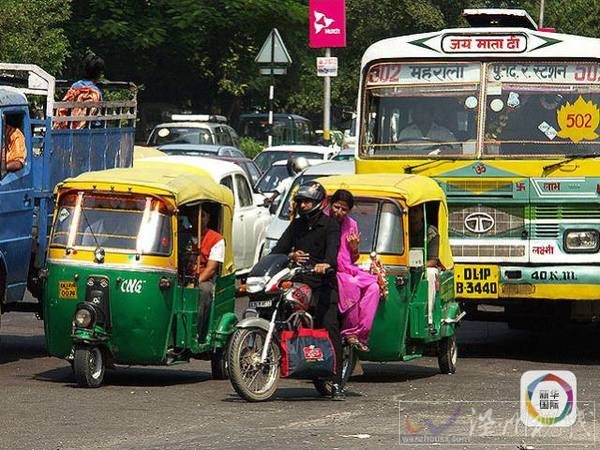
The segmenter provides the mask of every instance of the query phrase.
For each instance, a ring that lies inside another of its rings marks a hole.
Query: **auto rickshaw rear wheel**
[[[457,354],[456,334],[450,336],[442,338],[438,343],[438,362],[441,374],[453,374],[456,372]]]
[[[228,369],[227,356],[226,352],[224,348],[216,348],[211,354],[211,370],[212,378],[216,380],[224,380],[229,378]]]
[[[357,357],[353,346],[351,345],[344,344],[342,351],[342,389],[344,389],[355,368],[357,361]],[[332,389],[332,381],[320,380],[313,380],[314,386],[321,396],[330,398]]]
[[[75,378],[80,387],[96,388],[101,386],[103,382],[105,371],[105,356],[102,348],[95,346],[89,346],[79,345],[75,347],[74,356],[74,361],[73,366]]]

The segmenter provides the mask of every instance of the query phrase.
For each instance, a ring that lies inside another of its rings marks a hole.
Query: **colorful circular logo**
[[[559,422],[569,415],[573,409],[574,397],[572,387],[563,379],[552,373],[548,373],[533,380],[527,387],[525,401],[526,408],[530,417],[537,421],[543,425],[550,426]],[[547,416],[543,415],[533,402],[534,392],[537,386],[543,382],[553,382],[557,383],[566,395],[566,401],[564,407],[558,416]]]

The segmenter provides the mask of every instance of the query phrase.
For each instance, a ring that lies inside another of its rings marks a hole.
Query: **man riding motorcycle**
[[[316,326],[327,329],[335,349],[336,359],[336,374],[333,379],[332,394],[332,400],[344,400],[344,394],[341,387],[341,364],[342,358],[340,328],[338,313],[338,290],[335,276],[329,269],[336,269],[340,237],[339,223],[323,213],[326,199],[325,189],[317,182],[312,181],[302,184],[299,188],[294,199],[295,210],[298,216],[294,218],[273,249],[272,254],[287,254],[290,260],[298,264],[307,264],[313,266],[317,275],[304,276],[302,280],[312,288],[315,313]]]

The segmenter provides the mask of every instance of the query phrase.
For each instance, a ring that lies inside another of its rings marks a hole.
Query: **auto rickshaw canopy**
[[[428,177],[410,174],[357,174],[333,176],[317,179],[325,188],[330,196],[338,189],[343,189],[347,190],[357,197],[384,197],[400,199],[406,206],[410,207],[428,202],[439,202],[438,222],[437,226],[439,234],[439,259],[442,265],[448,269],[453,267],[453,260],[448,235],[448,211],[445,194],[437,182]]]
[[[233,206],[233,194],[229,189],[216,183],[208,173],[196,166],[178,163],[165,162],[169,157],[136,160],[134,168],[120,168],[84,173],[76,177],[68,179],[58,185],[56,189],[75,188],[93,189],[94,185],[98,190],[111,190],[123,192],[138,192],[146,190],[159,195],[165,195],[173,198],[176,206],[196,201],[209,201],[216,202],[232,210]]]

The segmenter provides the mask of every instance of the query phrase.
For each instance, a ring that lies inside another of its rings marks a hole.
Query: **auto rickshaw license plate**
[[[71,281],[59,281],[59,298],[64,299],[77,299],[77,287],[75,282]]]
[[[499,286],[499,270],[498,266],[492,265],[463,265],[457,264],[455,267],[455,293],[457,297],[464,298],[485,299],[498,298]]]

